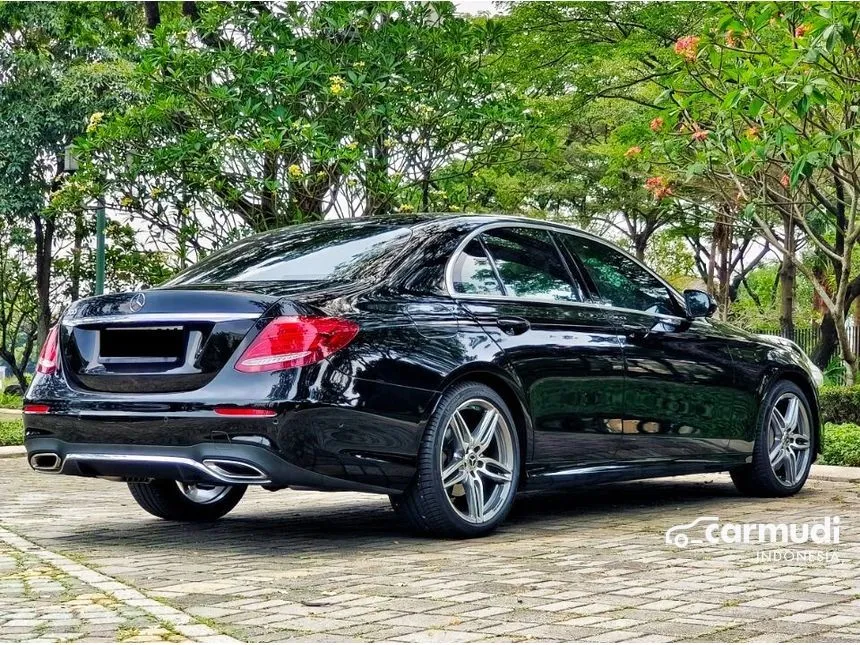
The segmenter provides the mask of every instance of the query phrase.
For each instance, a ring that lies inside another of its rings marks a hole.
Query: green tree
[[[262,3],[216,4],[183,3],[183,15],[167,18],[158,4],[148,2],[152,40],[144,47],[136,73],[136,103],[100,123],[78,143],[88,171],[81,179],[82,192],[105,191],[130,212],[144,217],[183,243],[191,243],[205,230],[220,241],[237,230],[259,230],[323,217],[329,213],[345,215],[431,208],[430,192],[441,168],[448,174],[467,175],[494,163],[500,152],[514,147],[518,134],[531,126],[518,95],[494,84],[486,66],[502,43],[493,21],[472,21],[455,14],[452,3],[356,2],[289,3],[277,9]]]
[[[51,194],[62,189],[68,178],[65,167],[65,149],[77,136],[82,135],[92,114],[113,108],[125,98],[125,81],[129,68],[127,62],[116,56],[114,47],[134,38],[134,19],[140,8],[119,3],[92,4],[88,3],[0,3],[0,32],[3,36],[0,51],[0,123],[0,214],[10,228],[25,227],[32,236],[31,260],[38,306],[38,344],[44,340],[52,319],[52,305],[55,301],[52,285],[52,265],[61,238],[69,232],[70,225],[64,213],[49,208]]]
[[[736,204],[728,216],[755,224],[764,238],[810,281],[830,317],[851,381],[859,365],[850,344],[845,323],[849,308],[860,293],[860,277],[853,265],[860,225],[857,215],[860,184],[856,156],[860,133],[857,121],[859,63],[855,37],[860,19],[860,7],[851,3],[802,4],[757,3],[724,5],[716,29],[700,35],[689,34],[676,41],[674,73],[660,98],[667,124],[657,146],[690,181],[707,180],[724,195],[724,202]],[[795,226],[804,241],[827,258],[835,281],[834,290],[805,262],[795,239]],[[781,233],[774,220],[783,222]]]

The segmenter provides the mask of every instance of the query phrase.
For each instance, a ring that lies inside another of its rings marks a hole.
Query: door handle
[[[530,323],[525,319],[517,317],[503,317],[496,320],[497,326],[505,333],[509,335],[518,335],[530,330]]]
[[[637,338],[644,339],[648,338],[652,331],[651,329],[643,325],[625,323],[620,326],[628,338]]]

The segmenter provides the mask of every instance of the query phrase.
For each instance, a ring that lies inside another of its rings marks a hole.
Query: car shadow
[[[336,551],[340,556],[355,552],[421,547],[430,551],[448,541],[416,536],[392,511],[385,496],[350,497],[342,502],[337,501],[337,494],[331,494],[322,506],[279,509],[268,499],[257,496],[244,508],[242,504],[231,514],[217,522],[198,524],[167,522],[141,515],[140,522],[129,518],[120,523],[101,523],[93,521],[81,526],[68,525],[68,531],[54,538],[62,543],[62,547],[74,551],[83,543],[100,547],[118,546],[145,549],[168,545],[171,549],[184,548],[198,552],[257,555],[269,552],[323,554]],[[731,484],[721,479],[696,481],[667,479],[640,481],[519,494],[509,516],[497,532],[485,539],[502,541],[523,534],[535,534],[547,529],[556,532],[569,526],[571,531],[583,526],[600,526],[605,523],[642,522],[643,508],[650,515],[671,512],[671,517],[680,520],[708,513],[715,502],[722,506],[732,498],[745,505],[752,501],[739,496]],[[659,518],[660,531],[670,526]],[[130,505],[126,509],[131,513],[142,512]]]

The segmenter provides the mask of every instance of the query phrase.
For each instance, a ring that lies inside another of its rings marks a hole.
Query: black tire
[[[243,485],[229,487],[225,494],[216,500],[208,503],[195,502],[184,495],[175,481],[165,480],[156,480],[148,483],[127,483],[131,493],[137,503],[147,512],[157,517],[172,521],[205,522],[217,520],[232,510],[244,496],[247,487]]]
[[[807,396],[797,385],[789,381],[779,381],[773,385],[763,401],[757,424],[757,429],[751,463],[730,470],[731,479],[739,492],[745,495],[757,497],[783,497],[793,495],[802,489],[806,481],[815,456],[814,451],[817,430],[812,423],[813,418]],[[811,445],[809,449],[809,455],[800,478],[794,485],[787,485],[775,474],[770,462],[768,440],[768,424],[775,404],[784,394],[792,394],[798,398],[810,423]]]
[[[505,518],[509,512],[518,486],[520,473],[520,450],[517,430],[510,411],[502,398],[488,386],[473,382],[465,382],[454,386],[444,393],[428,423],[419,448],[417,474],[404,494],[390,497],[393,509],[417,532],[440,537],[468,538],[486,535],[495,529]],[[454,508],[442,484],[442,465],[439,458],[445,436],[445,431],[452,416],[459,407],[471,399],[482,399],[495,407],[504,420],[510,437],[510,445],[513,450],[513,465],[510,478],[511,484],[507,493],[498,495],[497,512],[485,522],[472,522],[461,516]]]

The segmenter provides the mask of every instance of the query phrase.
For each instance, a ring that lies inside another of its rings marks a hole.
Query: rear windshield
[[[211,255],[170,280],[165,286],[238,282],[304,281],[350,281],[375,270],[377,265],[386,264],[391,258],[410,238],[411,230],[403,227],[397,228],[356,221],[348,223],[327,223],[295,226],[288,229],[248,237]]]

